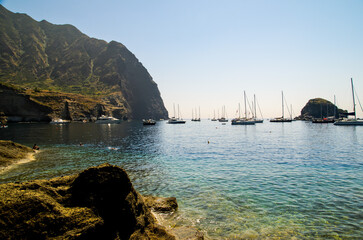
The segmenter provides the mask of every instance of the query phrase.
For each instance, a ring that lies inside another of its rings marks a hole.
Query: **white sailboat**
[[[355,126],[359,125],[363,125],[363,120],[359,119],[357,119],[356,115],[356,111],[354,91],[353,81],[351,77],[352,96],[353,100],[353,112],[346,114],[349,115],[354,115],[354,118],[348,118],[348,115],[346,119],[340,120],[335,122],[334,125],[343,126],[347,126],[351,125]]]
[[[228,122],[228,119],[226,118],[225,107],[224,105],[222,108],[222,117],[217,120],[220,122]]]
[[[192,110],[192,117],[191,121],[196,121],[200,122],[201,121],[200,114],[200,106],[199,109],[199,119],[197,113],[197,109],[195,109],[195,119],[194,116],[194,110]]]
[[[185,124],[186,121],[182,120],[179,115],[180,115],[179,106],[178,104],[178,118],[175,117],[175,103],[173,106],[174,114],[174,116],[173,117],[169,119],[167,123],[172,124]]]
[[[283,90],[282,93],[282,117],[271,119],[270,122],[292,122],[292,115],[290,119],[285,118],[284,115],[284,99]]]
[[[248,119],[247,116],[247,109],[246,98],[246,94],[244,90],[244,97],[245,113],[245,117],[243,118],[239,118],[241,117],[233,119],[231,123],[233,125],[254,125],[255,123],[256,122],[252,119]]]
[[[213,121],[217,121],[217,119],[215,117],[215,109],[214,111],[214,115],[212,119],[210,120]]]
[[[259,108],[262,119],[258,119],[257,117],[257,113],[256,108],[257,103],[255,93],[254,95],[254,119],[255,123],[263,123],[263,118],[260,108]]]

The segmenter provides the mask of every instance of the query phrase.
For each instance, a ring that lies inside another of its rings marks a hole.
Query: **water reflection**
[[[84,124],[74,123],[61,126],[46,124],[23,124],[12,125],[0,132],[1,139],[8,139],[31,146],[36,143],[42,148],[35,161],[24,164],[0,176],[0,182],[17,181],[38,178],[46,178],[78,172],[88,167],[107,162],[121,166],[127,170],[136,189],[142,193],[164,196],[176,196],[180,205],[180,210],[175,221],[185,221],[208,231],[209,235],[217,239],[265,238],[269,237],[273,239],[299,237],[303,239],[326,238],[333,238],[333,233],[339,234],[337,238],[353,238],[361,233],[359,229],[362,192],[363,163],[361,157],[363,153],[363,128],[355,127],[349,128],[301,122],[295,122],[283,124],[269,123],[253,126],[241,126],[221,125],[215,122],[187,123],[182,126],[159,122],[154,126],[142,126],[141,122],[133,121],[108,125],[88,123]],[[79,141],[85,145],[79,147]]]

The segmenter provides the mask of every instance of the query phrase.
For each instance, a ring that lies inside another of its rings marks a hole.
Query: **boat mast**
[[[254,113],[254,118],[257,119],[256,105],[256,98],[254,93],[254,109],[255,115]]]
[[[178,105],[178,119],[180,119],[180,115],[179,104]]]
[[[336,107],[335,94],[334,97],[334,118],[335,120],[336,111],[337,105]]]
[[[353,103],[354,117],[356,120],[356,110],[355,101],[354,92],[353,81],[351,77],[351,85],[352,89]]]
[[[238,104],[239,106],[238,110],[239,116],[239,120],[241,118],[240,109],[240,103]]]
[[[246,100],[246,95],[244,90],[244,98],[245,112],[245,119],[247,119],[247,113]]]
[[[282,92],[282,119],[284,119],[284,104],[283,91]]]
[[[173,117],[174,119],[176,115],[175,114],[175,104],[174,102],[173,107],[174,117]]]

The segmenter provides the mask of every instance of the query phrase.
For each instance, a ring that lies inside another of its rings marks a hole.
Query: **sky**
[[[264,118],[280,117],[282,113],[281,94],[283,90],[287,106],[292,107],[294,116],[298,115],[309,99],[320,97],[333,102],[336,95],[337,107],[351,111],[353,107],[350,79],[353,78],[355,90],[363,105],[363,0],[357,0],[213,0],[107,0],[102,1],[88,0],[31,0],[0,0],[1,4],[12,12],[25,13],[37,21],[46,20],[54,24],[71,24],[90,37],[110,41],[114,40],[123,44],[133,53],[146,68],[157,84],[169,116],[173,116],[173,106],[179,106],[182,118],[190,118],[193,109],[200,108],[202,118],[211,118],[221,112],[224,105],[229,118],[235,117],[239,102],[244,113],[244,90],[251,105],[254,93]],[[357,117],[363,117],[363,112],[357,102]]]

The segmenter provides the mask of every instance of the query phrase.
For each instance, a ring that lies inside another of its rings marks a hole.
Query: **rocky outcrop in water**
[[[47,238],[66,239],[176,239],[173,235],[166,232],[165,228],[158,225],[149,208],[145,205],[143,197],[135,191],[124,169],[107,164],[96,167],[92,167],[75,176],[60,177],[49,180],[37,180],[29,182],[0,184],[0,239],[43,239]]]
[[[2,168],[10,165],[21,159],[27,158],[35,152],[30,148],[26,146],[17,143],[11,142],[13,141],[0,140],[0,170]]]
[[[77,175],[54,178],[49,180],[37,180],[21,183],[9,183],[0,185],[0,239],[151,239],[181,239],[200,240],[204,239],[203,234],[194,228],[182,226],[167,229],[157,223],[158,213],[170,214],[176,211],[178,206],[175,198],[143,197],[134,189],[126,172],[119,167],[108,164],[104,164],[99,166],[90,168]]]
[[[323,118],[334,116],[334,112],[335,114],[335,118],[339,118],[339,114],[345,113],[348,111],[337,108],[334,104],[327,100],[320,98],[316,98],[314,99],[310,99],[306,104],[301,111],[301,115],[298,117],[301,119]]]
[[[25,14],[12,13],[0,5],[0,44],[1,48],[0,55],[0,82],[14,88],[26,89],[26,95],[34,101],[29,103],[15,95],[8,95],[14,106],[20,105],[17,101],[27,102],[31,107],[27,109],[8,110],[9,116],[40,121],[46,120],[46,118],[65,118],[78,120],[84,118],[97,117],[101,114],[112,115],[119,118],[139,119],[144,118],[167,118],[168,114],[160,95],[157,85],[143,65],[139,61],[124,45],[115,41],[108,42],[88,37],[72,25],[55,25],[45,21],[38,22]],[[0,93],[0,103],[6,98]],[[5,104],[1,104],[0,112],[6,112],[2,109]],[[51,99],[51,104],[46,100]]]

